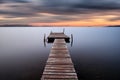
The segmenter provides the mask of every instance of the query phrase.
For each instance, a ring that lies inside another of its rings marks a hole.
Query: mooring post
[[[65,32],[65,28],[63,28],[63,34]]]

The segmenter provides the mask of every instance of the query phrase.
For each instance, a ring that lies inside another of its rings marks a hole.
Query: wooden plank
[[[49,33],[51,34],[47,37],[50,38],[60,38],[58,39],[62,38],[60,39],[66,38],[70,38],[68,36],[63,33]]]
[[[61,70],[62,72],[67,70],[72,71],[76,71],[72,68],[68,67],[69,68],[65,67],[67,68],[55,67],[45,67],[45,70],[43,71],[49,71],[54,70],[58,71],[56,70]]]
[[[75,71],[74,66],[71,59],[69,52],[64,39],[55,39],[55,40],[51,49],[46,65],[42,76],[41,80],[78,80],[77,75]]]
[[[70,79],[77,80],[78,80],[76,75],[66,75],[68,76],[64,75],[52,75],[48,74],[50,75],[44,75],[42,78],[42,80],[47,79],[45,80],[50,79],[63,79],[63,80],[67,79],[72,80]]]
[[[49,57],[50,58],[70,58],[70,55],[58,53],[54,54],[50,54]]]
[[[58,37],[60,36],[65,37],[69,37],[63,33],[49,33],[51,34],[47,37]]]
[[[44,71],[45,72],[56,72],[60,73],[58,72],[63,73],[72,73],[76,71],[73,69],[55,69],[57,70],[53,69],[46,68]]]
[[[51,67],[56,67],[60,68],[58,67],[63,68],[73,68],[73,65],[67,65],[65,64],[60,66],[58,65],[53,65],[55,66],[51,65],[47,65],[45,66],[50,68]]]

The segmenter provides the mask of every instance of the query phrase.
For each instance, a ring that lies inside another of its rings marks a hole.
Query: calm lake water
[[[73,45],[72,48],[70,43],[67,44],[67,45],[69,49],[76,71],[78,75],[79,80],[120,80],[120,33],[120,29],[119,27],[113,28],[112,27],[108,28],[86,28],[88,27],[82,28],[74,28],[70,27],[72,28],[65,28],[65,32],[69,37],[72,33],[74,37]],[[40,27],[9,27],[3,28],[5,27],[0,27],[0,80],[40,80],[47,59],[49,55],[49,54],[52,44],[46,44],[46,47],[44,47],[43,39],[44,35],[45,32],[48,36],[52,29],[53,32],[62,32],[63,28],[55,27],[57,28],[45,27],[46,28]]]

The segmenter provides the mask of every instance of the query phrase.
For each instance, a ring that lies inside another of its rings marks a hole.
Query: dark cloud
[[[0,11],[0,14],[8,16],[21,17],[26,17],[31,16],[35,13],[23,12],[18,11],[20,12],[16,11]]]
[[[48,0],[44,0],[50,3],[47,3],[52,6],[54,6],[58,7],[63,5],[65,7],[69,7],[73,8],[71,7],[76,8],[81,8],[94,9],[120,9],[120,1],[116,0],[71,0],[67,1],[63,0],[57,1],[59,0],[54,0],[53,1],[52,3],[52,0],[50,1]],[[55,1],[57,2],[54,3],[54,1]],[[54,5],[55,4],[57,5]]]
[[[49,13],[61,15],[66,15],[64,14],[68,15],[83,14],[89,14],[98,13],[111,11],[116,10],[120,10],[120,1],[116,0],[98,0],[100,1],[96,0],[41,0],[39,3],[41,4],[37,5],[39,4],[35,5],[36,4],[31,5],[31,7],[32,5],[31,10],[37,11],[35,12],[45,13]]]
[[[29,1],[24,0],[8,0],[11,1],[16,2],[25,3]]]
[[[62,15],[67,14],[67,15],[71,14],[69,15],[78,14],[90,14],[98,12],[104,12],[105,10],[108,11],[115,10],[119,10],[120,8],[120,1],[118,0],[41,0],[38,2],[40,3],[36,5],[34,4],[29,4],[29,6],[23,6],[27,4],[25,4],[20,6],[16,5],[10,5],[10,7],[15,7],[17,11],[18,7],[19,7],[23,8],[19,10],[23,11],[21,10],[27,7],[31,10],[31,13],[34,13],[32,12],[37,13],[35,12],[44,13],[49,13]],[[3,0],[6,1],[19,2],[21,3],[22,1],[22,4],[28,2],[30,2],[30,0]],[[25,13],[27,12],[23,10]]]
[[[97,10],[104,10],[104,9],[108,9],[109,10],[109,9],[120,9],[120,3],[119,3],[120,1],[117,0],[81,0],[81,2],[80,3],[78,2],[79,3],[74,5],[75,8],[87,8],[87,9],[97,9]],[[79,0],[80,1],[80,0]]]
[[[4,4],[5,6],[4,7],[0,7],[0,15],[6,15],[8,18],[8,16],[12,17],[10,16],[15,17],[30,17],[31,15],[31,17],[35,15],[37,15],[37,11],[33,9],[33,5],[28,4],[30,3],[26,3],[22,4],[24,3],[16,4],[18,3],[14,3],[12,4],[8,5],[10,4]],[[5,8],[5,9],[4,10],[4,8]]]
[[[0,0],[0,3],[3,3],[3,0]]]
[[[24,3],[28,3],[28,1],[26,0],[1,0],[0,2],[4,3],[9,2],[13,2]]]
[[[25,19],[31,22],[33,21],[34,22],[52,22],[67,21],[78,20],[89,19],[90,16],[94,14],[95,15],[102,15],[100,14],[108,15],[104,12],[111,12],[108,14],[113,14],[112,11],[117,12],[117,11],[120,12],[120,1],[118,0],[41,0],[37,1],[31,0],[0,0],[0,3],[7,6],[5,6],[2,8],[7,7],[4,9],[2,9],[0,5],[0,15],[6,15],[6,18],[23,17],[32,17],[36,16],[39,18],[33,18],[34,20]],[[42,15],[38,15],[38,13],[48,13],[56,15],[59,15],[57,16],[51,16],[53,17],[48,16],[48,18],[42,18],[41,19]],[[112,21],[120,19],[120,18],[112,18],[114,19],[109,19]],[[7,4],[9,4],[9,2],[15,4],[10,5],[6,5]],[[78,15],[78,17],[71,17],[73,16],[77,15],[76,16]],[[84,16],[80,15],[77,14],[84,14]],[[16,4],[19,3],[21,4]]]

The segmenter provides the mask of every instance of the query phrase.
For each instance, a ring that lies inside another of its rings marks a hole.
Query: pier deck
[[[55,39],[51,50],[49,56],[45,67],[44,70],[41,80],[78,80],[77,75],[75,71],[74,66],[71,59],[68,49],[66,45],[66,43],[64,39]]]
[[[63,39],[67,42],[69,42],[69,40],[70,38],[66,35],[63,33],[52,33],[52,31],[48,37],[47,36],[48,42],[54,42],[55,39]]]

